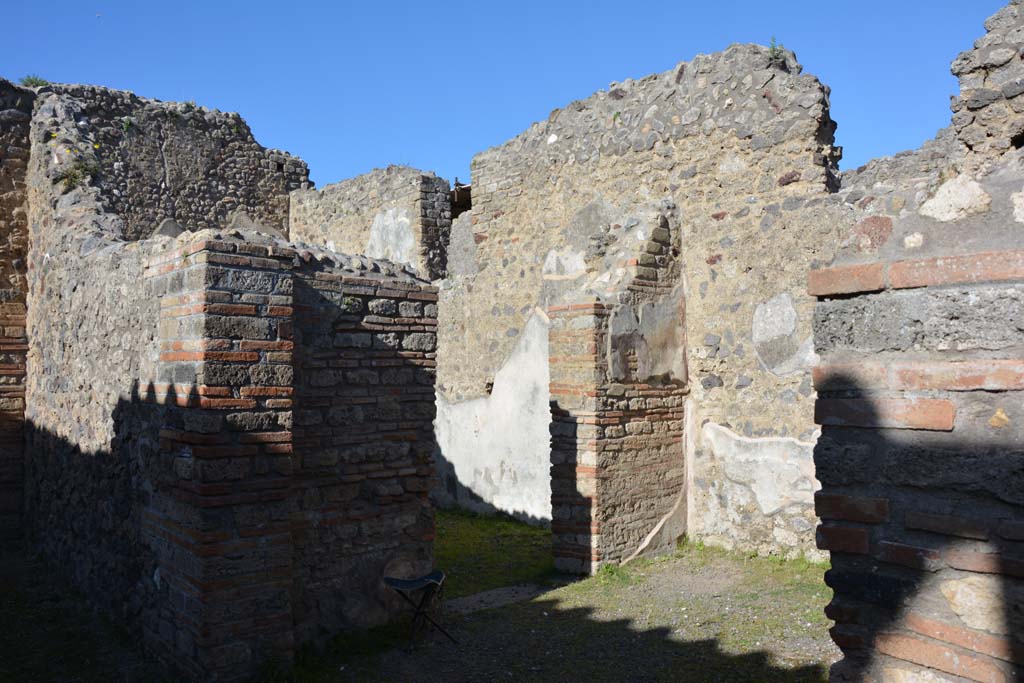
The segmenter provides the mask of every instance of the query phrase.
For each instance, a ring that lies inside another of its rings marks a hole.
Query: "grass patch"
[[[547,584],[554,572],[550,529],[532,526],[506,516],[487,516],[453,510],[436,510],[435,565],[447,573],[445,595],[449,600],[500,587],[530,583]]]
[[[94,162],[81,159],[75,159],[71,164],[62,170],[57,176],[57,181],[61,183],[65,193],[70,191],[76,187],[86,184],[89,181],[99,172],[99,166]]]
[[[27,87],[36,88],[46,86],[50,84],[48,81],[37,75],[33,74],[29,74],[20,79],[20,85]]]

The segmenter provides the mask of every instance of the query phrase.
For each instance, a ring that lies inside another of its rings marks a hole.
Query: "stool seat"
[[[394,589],[400,591],[416,591],[431,585],[439,587],[442,585],[445,579],[445,573],[441,570],[436,570],[417,578],[405,579],[384,576],[383,580],[385,584]]]
[[[395,577],[383,576],[383,582],[394,591],[407,603],[413,608],[414,613],[410,638],[410,646],[415,645],[416,637],[421,628],[428,625],[433,626],[452,642],[458,644],[456,640],[430,613],[437,611],[440,606],[444,587],[445,573],[438,569],[419,577],[404,579]],[[417,602],[410,595],[422,590],[422,592]]]

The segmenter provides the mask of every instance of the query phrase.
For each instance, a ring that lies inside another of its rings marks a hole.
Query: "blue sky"
[[[187,100],[244,115],[260,142],[304,157],[318,186],[392,163],[405,163],[466,181],[472,155],[512,137],[555,109],[620,80],[666,70],[681,61],[740,42],[768,43],[772,37],[796,52],[805,69],[832,87],[833,118],[839,123],[836,142],[846,148],[842,168],[853,168],[874,157],[916,147],[949,122],[948,96],[958,91],[948,67],[951,60],[985,32],[981,23],[1004,3],[1000,0],[863,0],[828,3],[819,0],[607,1],[424,2],[348,1],[152,2],[112,0],[29,2],[3,0],[0,9],[9,25],[0,55],[0,74],[15,80],[31,72],[54,82],[92,82],[166,100]]]

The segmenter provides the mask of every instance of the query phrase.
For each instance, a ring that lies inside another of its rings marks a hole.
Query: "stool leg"
[[[415,611],[413,619],[410,641],[410,646],[414,648],[417,635],[423,625],[425,620],[429,620],[426,610],[433,595],[434,591],[433,587],[428,587],[424,589],[424,593],[418,604],[414,603]]]

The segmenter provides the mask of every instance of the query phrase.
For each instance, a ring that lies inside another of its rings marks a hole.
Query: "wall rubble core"
[[[827,86],[803,72],[793,53],[740,44],[572,103],[515,138],[472,159],[472,205],[453,218],[449,183],[432,173],[395,165],[314,190],[304,161],[258,144],[239,116],[90,86],[0,87],[0,539],[22,531],[93,603],[138,632],[147,649],[191,680],[241,680],[271,661],[288,665],[300,645],[386,621],[398,605],[379,578],[422,573],[432,567],[433,502],[507,514],[552,527],[556,567],[577,574],[671,549],[682,536],[756,553],[830,559],[832,637],[846,655],[831,671],[834,681],[1013,681],[1021,672],[1024,527],[1021,472],[1024,363],[1024,175],[1024,8],[1015,0],[986,22],[987,33],[952,63],[961,84],[950,126],[920,148],[840,174]]]

